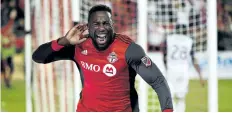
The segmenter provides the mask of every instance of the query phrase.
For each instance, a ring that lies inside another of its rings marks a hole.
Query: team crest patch
[[[147,67],[151,66],[152,63],[151,62],[150,58],[148,56],[144,56],[141,60],[145,65]]]
[[[114,63],[118,60],[117,56],[115,52],[111,52],[107,58],[110,63]]]

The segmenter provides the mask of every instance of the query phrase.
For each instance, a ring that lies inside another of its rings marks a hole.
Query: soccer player
[[[187,29],[186,25],[182,24],[177,24],[176,27],[177,32],[175,34],[167,35],[167,38],[165,42],[164,53],[164,62],[166,66],[167,72],[166,78],[169,84],[171,90],[172,98],[177,100],[175,104],[174,102],[174,108],[176,112],[185,112],[185,98],[188,91],[189,75],[190,62],[191,60],[193,64],[198,73],[200,80],[201,85],[204,86],[204,82],[201,75],[199,65],[198,65],[196,60],[194,57],[194,53],[192,47],[193,43],[191,38],[187,35]]]
[[[90,9],[88,17],[88,24],[79,24],[70,29],[66,35],[58,39],[41,45],[33,54],[33,60],[38,63],[44,63],[44,64],[60,60],[71,60],[75,62],[80,72],[83,87],[81,92],[81,96],[76,111],[81,112],[93,111],[116,112],[124,112],[139,111],[138,96],[134,86],[135,81],[135,77],[137,73],[157,92],[159,99],[162,111],[173,111],[172,99],[168,84],[158,68],[146,55],[143,49],[128,37],[114,32],[111,10],[110,8],[104,5],[96,5]],[[88,36],[82,34],[87,28],[89,33]]]
[[[13,32],[13,28],[15,17],[16,19],[17,14],[16,10],[13,10],[10,12],[9,19],[6,25],[4,25],[1,29],[1,76],[5,77],[4,78],[4,81],[7,88],[10,88],[11,86],[11,80],[14,70],[14,64],[13,57],[16,51],[15,42],[15,36]],[[9,68],[9,73],[8,71]]]
[[[13,57],[15,53],[16,50],[14,41],[14,37],[11,35],[3,35],[1,34],[2,41],[1,54],[1,76],[5,77],[4,78],[4,81],[7,88],[10,88],[11,86],[11,80],[14,70],[14,66]],[[8,70],[9,68],[9,72]]]

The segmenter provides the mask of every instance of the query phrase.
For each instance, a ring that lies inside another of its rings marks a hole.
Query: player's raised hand
[[[78,24],[76,25],[67,32],[65,36],[58,41],[59,44],[64,45],[70,45],[68,44],[74,45],[79,44],[83,42],[87,39],[87,37],[83,37],[83,32],[87,30],[87,24]]]
[[[202,79],[200,79],[200,83],[202,86],[203,88],[205,85],[205,81]]]

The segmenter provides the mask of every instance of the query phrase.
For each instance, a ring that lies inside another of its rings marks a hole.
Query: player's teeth
[[[106,39],[106,36],[102,37],[97,36],[99,37],[97,38]]]
[[[105,34],[101,34],[99,35],[97,36],[99,37],[105,37]]]

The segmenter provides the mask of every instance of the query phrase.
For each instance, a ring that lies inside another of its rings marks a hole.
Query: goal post
[[[32,112],[32,95],[31,90],[32,92],[31,79],[31,72],[32,68],[30,67],[32,67],[31,63],[32,63],[30,59],[31,59],[31,32],[30,34],[31,28],[31,21],[30,17],[31,19],[30,10],[31,12],[30,7],[30,0],[25,0],[25,31],[28,32],[25,36],[25,81],[26,81],[25,85],[25,89],[26,95],[25,94],[26,98],[25,96],[26,102],[26,111],[28,112]]]
[[[74,81],[73,79],[74,85],[74,90],[73,88],[74,92],[73,90],[74,96],[74,103],[77,103],[75,104],[74,105],[74,112],[77,108],[77,104],[80,98],[80,95],[79,95],[81,91],[82,86],[81,81],[81,80],[78,68],[77,69],[76,64],[73,64],[73,72],[74,78],[73,76]],[[72,0],[72,17],[73,25],[76,25],[74,24],[80,22],[80,1],[78,0]]]
[[[137,38],[137,42],[144,50],[147,55],[147,24],[147,0],[139,0],[137,1],[138,19],[138,26],[137,30],[138,34]],[[147,103],[148,97],[147,83],[146,83],[138,74],[136,79],[140,82],[138,82],[138,88],[139,104],[140,112],[147,112],[148,102]]]
[[[207,23],[208,27],[207,31],[208,35],[207,40],[208,41],[207,46],[208,66],[209,66],[208,81],[208,112],[218,112],[218,74],[217,59],[218,55],[217,46],[218,48],[217,41],[217,0],[208,0],[207,4],[208,12],[208,19]]]

